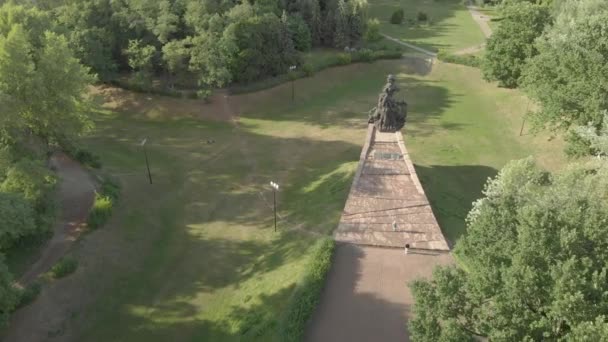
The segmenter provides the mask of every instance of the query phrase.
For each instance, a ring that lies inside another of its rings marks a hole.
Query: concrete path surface
[[[406,325],[412,314],[413,298],[406,283],[418,278],[430,276],[434,267],[438,265],[446,265],[454,262],[450,253],[438,252],[411,251],[406,256],[402,249],[395,249],[361,246],[350,244],[339,244],[336,248],[334,259],[319,305],[308,327],[305,342],[342,342],[409,341]]]
[[[412,44],[405,42],[402,41],[396,38],[389,36],[385,34],[380,34],[384,37],[399,44],[407,47],[417,51],[434,58],[438,55],[437,54],[431,51],[424,49]]]

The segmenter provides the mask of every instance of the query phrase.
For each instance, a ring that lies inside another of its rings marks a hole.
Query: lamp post
[[[140,145],[144,148],[143,149],[145,157],[146,164],[148,175],[150,185],[151,184],[153,184],[152,179],[149,163],[146,147],[147,138],[146,138],[144,139],[143,139]]]
[[[293,73],[296,69],[297,68],[296,65],[293,65],[289,67],[290,73],[292,73],[292,76],[291,74],[292,84],[292,104],[295,100],[295,74],[293,74]]]
[[[274,213],[274,227],[275,233],[277,230],[277,219],[276,200],[276,191],[280,190],[279,189],[279,185],[276,183],[272,181],[271,180],[270,184],[273,189],[273,195]]]

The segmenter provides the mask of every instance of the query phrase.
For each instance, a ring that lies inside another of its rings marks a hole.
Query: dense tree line
[[[449,267],[435,269],[432,281],[417,281],[411,285],[416,300],[415,317],[410,326],[412,339],[418,341],[477,341],[480,337],[501,341],[605,341],[608,331],[608,167],[606,160],[574,165],[560,173],[550,174],[537,168],[531,159],[511,162],[486,186],[483,199],[475,202],[467,219],[468,225],[467,233],[457,244],[455,251],[465,268]]]
[[[171,86],[175,83],[198,84],[204,87],[222,86],[230,82],[247,82],[284,73],[293,65],[300,63],[300,51],[306,51],[315,46],[342,48],[355,45],[363,38],[366,22],[366,2],[362,0],[262,0],[253,1],[213,0],[164,0],[158,1],[136,0],[78,0],[48,1],[36,2],[43,10],[45,17],[53,17],[52,30],[64,35],[78,58],[103,80],[112,80],[119,72],[134,71],[141,84],[148,82],[153,74],[164,76]]]
[[[529,96],[540,104],[541,109],[531,117],[536,128],[549,128],[567,131],[568,148],[567,153],[571,155],[597,154],[601,152],[594,148],[576,132],[578,127],[590,124],[599,132],[603,122],[603,111],[608,110],[608,88],[605,82],[608,76],[608,2],[601,0],[561,0],[549,4],[515,3],[508,4],[503,8],[501,24],[488,42],[486,56],[482,69],[487,79],[497,81],[504,87],[521,87]]]

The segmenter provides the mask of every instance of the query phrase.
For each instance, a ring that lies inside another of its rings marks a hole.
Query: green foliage
[[[603,118],[601,127],[598,130],[591,122],[586,126],[581,126],[575,127],[574,132],[582,139],[587,143],[588,147],[593,150],[596,154],[608,155],[608,110],[603,110]]]
[[[420,11],[417,14],[417,20],[420,22],[426,22],[428,20],[428,16],[426,12]]]
[[[82,97],[86,87],[92,79],[87,70],[74,58],[66,40],[63,36],[47,31],[39,38],[39,42],[30,42],[25,28],[20,24],[14,24],[7,35],[0,35],[0,95],[5,95],[9,106],[7,116],[0,124],[4,141],[14,143],[22,138],[26,129],[32,132],[45,143],[58,142],[87,131],[91,126],[91,122],[83,112],[84,101]]]
[[[354,56],[353,60],[358,61],[365,62],[369,62],[367,63],[374,61],[375,57],[372,50],[364,48],[363,48],[354,53],[355,56]]]
[[[91,229],[96,229],[103,226],[111,216],[114,207],[120,195],[120,188],[116,183],[106,178],[102,183],[100,190],[95,193],[95,198],[87,222],[87,226]]]
[[[23,237],[31,234],[36,231],[35,214],[31,204],[20,195],[10,193],[0,192],[0,222],[3,222],[0,226],[0,250],[5,250],[11,247],[14,242]]]
[[[376,42],[382,39],[382,37],[380,33],[380,22],[378,19],[374,18],[369,20],[368,19],[366,30],[364,36],[365,41],[368,42]]]
[[[321,292],[325,282],[326,275],[330,268],[335,244],[333,240],[326,238],[318,241],[311,256],[311,261],[306,267],[304,279],[295,290],[287,305],[286,313],[279,324],[280,333],[282,341],[298,341],[302,340],[306,324],[311,316],[320,298]]]
[[[350,53],[341,53],[337,55],[337,65],[347,65],[351,63],[352,61],[352,57]]]
[[[77,150],[74,156],[77,161],[86,166],[96,169],[100,169],[102,166],[100,158],[96,155],[89,151],[84,149],[77,149]]]
[[[51,268],[50,273],[53,278],[57,279],[62,278],[68,275],[73,273],[77,269],[78,265],[78,260],[72,257],[66,256],[61,259]]]
[[[473,67],[479,67],[481,63],[481,59],[474,55],[459,55],[451,54],[444,50],[440,50],[438,54],[437,53],[437,58],[442,61],[447,63],[458,64]]]
[[[20,194],[37,208],[45,205],[49,196],[54,189],[56,184],[56,177],[46,168],[40,162],[24,158],[15,163],[9,168],[4,181],[0,186],[0,191],[5,192]]]
[[[395,10],[392,14],[390,18],[390,23],[393,24],[399,25],[403,23],[404,17],[404,10],[400,8],[400,9]]]
[[[487,80],[498,81],[500,86],[512,88],[518,86],[523,67],[528,59],[539,53],[533,43],[536,38],[540,36],[544,28],[551,20],[548,6],[537,5],[526,2],[515,5],[504,7],[501,23],[489,39],[487,43],[486,52],[482,67],[483,74]]]
[[[456,340],[472,340],[480,336],[493,340],[523,341],[542,340],[570,340],[580,332],[589,329],[599,334],[602,324],[594,325],[603,321],[608,311],[608,232],[605,228],[608,221],[608,203],[605,190],[608,186],[608,168],[605,162],[572,165],[560,173],[551,175],[538,169],[530,158],[513,162],[504,167],[497,177],[487,183],[484,193],[485,197],[475,202],[467,220],[468,225],[467,234],[458,241],[455,252],[468,271],[452,267],[435,270],[432,280],[416,282],[411,286],[416,300],[415,318],[409,326],[414,339],[421,341]]]
[[[38,282],[34,282],[26,287],[20,291],[19,296],[18,294],[19,300],[16,309],[26,306],[33,302],[37,298],[41,291],[42,285]]]
[[[532,117],[536,127],[555,127],[566,129],[574,125],[585,125],[590,122],[598,129],[602,122],[602,110],[607,109],[608,90],[605,85],[605,81],[608,77],[607,63],[608,59],[608,22],[608,2],[601,0],[575,1],[564,1],[554,23],[534,44],[539,53],[530,60],[523,73],[521,83],[526,92],[542,106],[542,110]]]
[[[288,29],[294,46],[296,50],[301,51],[309,51],[312,46],[312,40],[310,30],[306,22],[301,15],[297,14],[288,17],[287,22]]]
[[[0,326],[4,326],[7,322],[10,314],[14,309],[17,305],[19,300],[19,294],[17,289],[13,285],[13,279],[5,263],[4,255],[0,253]]]

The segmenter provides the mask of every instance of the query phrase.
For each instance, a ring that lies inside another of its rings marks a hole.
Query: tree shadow
[[[488,179],[495,176],[499,171],[491,167],[480,165],[465,165],[457,166],[435,165],[427,166],[415,165],[416,171],[444,235],[451,245],[455,244],[458,239],[466,230],[465,220],[471,208],[474,201],[482,197],[482,190]]]

